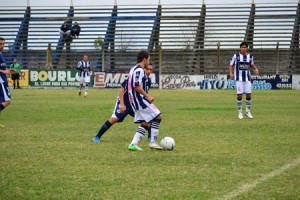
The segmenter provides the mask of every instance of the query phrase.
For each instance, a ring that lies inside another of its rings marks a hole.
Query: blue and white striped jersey
[[[252,55],[248,53],[245,55],[239,53],[235,53],[230,63],[230,66],[233,66],[234,70],[234,80],[239,81],[248,82],[246,81],[251,81],[251,66],[254,65],[254,59]]]
[[[5,60],[1,52],[0,55],[0,69],[3,70],[7,70],[5,69],[10,67],[8,66],[6,66]],[[1,80],[4,82],[8,82],[6,74],[0,73]]]
[[[149,88],[149,84],[148,82],[149,80],[145,73],[143,68],[141,66],[137,65],[130,69],[128,80],[128,89],[127,87],[128,92],[128,96],[130,104],[133,110],[141,110],[146,108],[152,104],[146,99],[146,97],[136,91],[135,89],[137,86],[141,86],[145,92],[148,92]]]
[[[80,60],[82,61],[79,61],[77,65],[77,69],[79,70],[79,74],[80,78],[82,75],[83,77],[90,76],[90,69],[91,65],[90,61],[86,62],[83,61],[85,60]],[[84,73],[84,69],[87,69],[86,73],[85,71]]]
[[[127,108],[128,106],[131,107],[131,105],[129,101],[128,94],[128,79],[127,79],[123,81],[122,86],[125,90],[124,95],[123,93],[124,99],[123,97],[124,101],[124,104]],[[150,78],[146,76],[146,79],[148,80],[144,81],[143,81],[146,86],[145,87],[146,90],[144,91],[148,93],[150,89],[151,85],[151,80]],[[120,102],[120,99],[118,95],[117,101]]]

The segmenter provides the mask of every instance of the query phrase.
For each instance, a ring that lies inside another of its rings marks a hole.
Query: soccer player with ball
[[[251,95],[252,91],[251,86],[251,74],[250,69],[253,68],[256,75],[260,74],[259,73],[258,69],[254,63],[254,59],[252,54],[248,53],[248,45],[245,41],[240,44],[240,52],[235,54],[234,55],[231,61],[229,66],[230,78],[231,80],[235,80],[237,97],[238,116],[239,120],[243,118],[242,109],[242,96],[245,92],[246,96],[246,111],[245,115],[249,118],[252,119],[253,117],[250,112],[251,106]]]
[[[112,115],[109,120],[106,121],[102,126],[97,134],[93,139],[94,142],[99,143],[101,138],[106,131],[112,126],[116,123],[118,123],[123,122],[123,121],[128,114],[134,117],[134,112],[132,109],[128,99],[128,93],[126,89],[124,88],[127,88],[128,80],[127,78],[122,84],[122,85],[119,91],[119,95],[117,98],[114,110]],[[152,72],[153,68],[154,67],[150,64],[147,68],[144,69],[146,74],[147,78],[145,81],[146,85],[145,87],[147,94],[151,86],[151,80],[149,77]],[[151,136],[150,129],[149,129],[148,133],[149,131],[148,137]]]
[[[128,149],[132,151],[143,151],[138,145],[139,141],[143,138],[147,130],[151,128],[151,140],[148,146],[153,149],[162,149],[162,147],[158,145],[157,140],[158,139],[159,127],[162,119],[162,115],[155,105],[153,104],[154,98],[148,94],[145,90],[146,83],[145,85],[146,76],[144,68],[147,68],[150,63],[150,56],[147,51],[141,50],[137,56],[137,64],[133,67],[131,69],[129,73],[128,82],[127,88],[129,101],[132,108],[134,112],[134,123],[141,123],[137,130],[131,143],[129,144]]]

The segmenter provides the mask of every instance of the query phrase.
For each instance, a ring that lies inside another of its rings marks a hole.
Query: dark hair
[[[245,41],[243,41],[240,45],[240,47],[244,46],[248,47],[248,43]]]
[[[137,58],[137,63],[138,63],[142,62],[144,58],[148,59],[149,55],[147,51],[143,50],[142,50],[138,53]]]
[[[0,41],[6,40],[4,38],[0,37]]]

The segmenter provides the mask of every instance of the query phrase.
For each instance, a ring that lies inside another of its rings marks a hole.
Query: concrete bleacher
[[[21,23],[21,19],[24,17],[25,9],[27,8],[10,8],[12,7],[5,8],[1,7],[3,8],[0,8],[1,18],[0,25],[1,29],[1,33],[0,35],[6,39],[6,43],[10,44],[14,44],[13,43],[18,33],[19,28]]]
[[[9,65],[14,56],[24,68],[45,68],[48,44],[51,43],[52,53],[52,63],[54,68],[73,68],[85,53],[89,56],[91,61],[97,70],[120,70],[125,71],[135,64],[137,52],[141,49],[148,49],[151,55],[153,65],[158,69],[160,53],[162,57],[161,68],[162,73],[177,74],[206,74],[227,73],[227,65],[233,54],[239,50],[239,44],[245,40],[249,42],[251,51],[255,57],[255,61],[263,73],[300,73],[299,36],[299,4],[266,4],[220,5],[180,5],[120,6],[115,5],[107,6],[98,5],[86,7],[18,7],[14,8],[10,7],[0,9],[0,36],[6,39],[5,57]],[[59,29],[64,21],[71,23],[78,22],[81,27],[80,37],[67,42],[59,37]],[[103,50],[94,46],[95,40],[100,38],[103,43]]]

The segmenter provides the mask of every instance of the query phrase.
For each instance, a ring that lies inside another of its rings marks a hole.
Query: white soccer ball
[[[162,148],[165,150],[172,150],[170,151],[174,150],[175,146],[175,142],[173,138],[169,137],[164,137],[161,141],[160,143]]]

